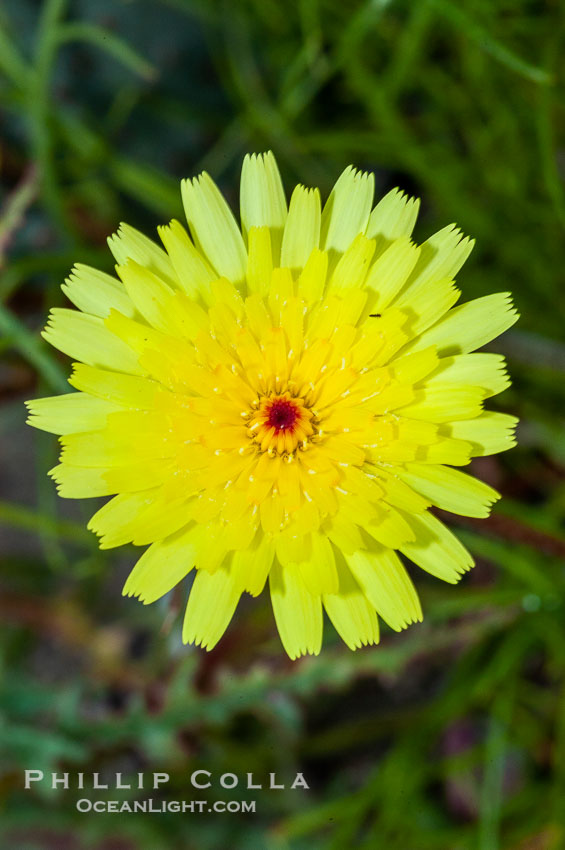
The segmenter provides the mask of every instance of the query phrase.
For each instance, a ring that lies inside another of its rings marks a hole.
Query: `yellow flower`
[[[192,239],[178,220],[158,229],[164,249],[126,224],[109,241],[119,279],[77,264],[62,288],[78,310],[53,309],[43,336],[75,361],[70,383],[78,392],[29,402],[32,426],[61,435],[61,463],[50,472],[63,498],[114,496],[89,521],[103,549],[129,543],[148,547],[126,581],[124,592],[150,604],[196,569],[183,625],[183,639],[211,649],[223,635],[243,592],[260,595],[268,578],[274,615],[283,645],[291,658],[321,650],[323,609],[350,648],[379,642],[378,615],[395,631],[423,618],[418,595],[397,551],[431,574],[454,584],[474,562],[460,542],[428,509],[433,506],[471,517],[485,517],[499,493],[458,469],[475,456],[497,453],[514,445],[515,417],[483,410],[483,401],[509,385],[502,356],[472,352],[511,326],[517,318],[507,293],[494,294],[454,307],[460,293],[452,282],[474,244],[449,225],[419,246],[410,240],[419,204],[393,189],[373,208],[374,176],[346,168],[322,209],[319,190],[296,186],[288,205],[272,153],[244,158],[241,181],[241,229],[209,175],[182,182],[182,195]]]

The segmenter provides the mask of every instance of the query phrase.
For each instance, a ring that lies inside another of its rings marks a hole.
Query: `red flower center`
[[[268,410],[267,426],[275,428],[277,432],[289,430],[293,428],[299,415],[299,412],[296,406],[292,401],[284,399],[274,399]]]

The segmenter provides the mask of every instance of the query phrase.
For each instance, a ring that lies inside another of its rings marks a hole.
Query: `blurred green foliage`
[[[556,850],[565,846],[564,404],[565,400],[564,266],[564,6],[556,0],[369,0],[327,0],[212,2],[205,0],[6,0],[0,9],[1,200],[0,221],[0,532],[1,536],[0,843],[9,850],[96,848],[100,850],[368,848],[395,850]],[[381,646],[352,654],[329,631],[322,656],[292,664],[282,656],[267,599],[242,606],[224,641],[208,656],[180,645],[182,594],[146,609],[119,593],[135,552],[100,553],[85,526],[86,507],[60,503],[44,473],[55,462],[55,439],[24,430],[23,398],[65,390],[68,364],[38,340],[47,307],[64,303],[58,286],[75,260],[111,268],[105,238],[122,218],[151,233],[157,224],[182,214],[177,180],[207,168],[236,206],[238,170],[245,151],[274,149],[288,187],[298,180],[327,190],[348,162],[375,171],[379,193],[397,185],[424,198],[417,239],[453,220],[479,240],[459,280],[466,297],[512,289],[523,320],[493,347],[507,354],[514,381],[498,406],[522,417],[519,449],[476,464],[476,472],[506,496],[489,521],[460,525],[460,534],[477,558],[478,567],[455,588],[418,575],[426,620],[403,635],[385,634]],[[256,815],[83,815],[73,808],[79,792],[23,791],[22,769],[111,772],[168,771],[172,779],[161,799],[191,799],[187,778],[192,769],[289,778],[304,770],[311,791],[211,791],[207,799],[257,799]]]

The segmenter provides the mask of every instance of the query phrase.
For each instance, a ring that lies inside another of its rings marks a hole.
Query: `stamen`
[[[259,410],[251,411],[247,426],[247,435],[261,452],[265,452],[272,457],[278,455],[284,456],[288,460],[298,450],[303,450],[307,439],[315,435],[316,428],[313,419],[312,413],[303,397],[295,395],[288,391],[282,392],[272,391],[259,399]]]

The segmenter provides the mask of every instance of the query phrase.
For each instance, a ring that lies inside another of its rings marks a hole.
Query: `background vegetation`
[[[365,848],[395,850],[556,850],[565,846],[565,489],[564,186],[564,5],[557,0],[349,0],[210,2],[206,0],[5,0],[0,9],[1,199],[0,228],[0,461],[1,615],[0,844],[9,850],[105,850]],[[453,220],[479,240],[459,280],[466,298],[510,288],[523,318],[494,348],[507,354],[515,382],[498,406],[521,417],[519,449],[476,463],[474,471],[505,494],[490,521],[452,521],[479,564],[456,588],[417,575],[427,619],[402,635],[385,634],[380,647],[352,654],[328,631],[322,656],[292,664],[282,655],[267,599],[241,607],[224,641],[209,655],[181,646],[179,618],[185,591],[147,609],[119,594],[135,552],[100,553],[84,522],[94,507],[60,502],[45,472],[56,462],[56,439],[24,428],[24,398],[65,391],[69,364],[38,340],[48,307],[65,302],[58,286],[75,260],[111,268],[105,237],[124,219],[152,234],[156,225],[182,213],[178,179],[208,168],[236,206],[238,173],[245,151],[274,149],[288,187],[298,180],[328,190],[340,170],[351,161],[376,173],[379,193],[398,185],[424,198],[417,239]],[[80,792],[22,791],[22,768],[93,772],[169,771],[172,780],[163,797],[191,799],[186,776],[195,768],[288,777],[300,768],[312,786],[309,792],[214,791],[207,799],[258,799],[256,815],[80,815],[72,805]]]

